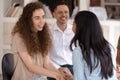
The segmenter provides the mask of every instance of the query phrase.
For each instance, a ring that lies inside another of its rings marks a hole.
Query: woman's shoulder
[[[73,51],[73,55],[78,55],[82,57],[82,51],[80,47],[81,46],[76,46],[78,47],[75,47]]]
[[[80,46],[78,46],[74,48],[74,51],[80,51],[78,50],[82,51],[81,50]]]
[[[15,33],[13,36],[13,39],[17,39],[21,38],[19,33]]]
[[[19,33],[15,33],[12,37],[12,42],[17,42],[15,41],[19,42],[23,42],[23,40],[20,35]]]

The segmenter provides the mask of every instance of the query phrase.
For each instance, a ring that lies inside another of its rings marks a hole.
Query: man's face
[[[65,5],[61,5],[57,6],[57,7],[54,12],[53,14],[55,18],[56,18],[58,23],[62,24],[66,24],[68,19],[69,19],[69,10],[67,6]]]

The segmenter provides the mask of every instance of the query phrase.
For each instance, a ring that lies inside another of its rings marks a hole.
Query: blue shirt
[[[73,66],[74,76],[74,80],[106,80],[106,79],[102,79],[101,72],[101,67],[99,62],[98,66],[90,73],[90,71],[88,67],[86,62],[85,61],[83,57],[82,52],[80,47],[76,47],[73,52]],[[113,70],[113,76],[107,79],[107,80],[117,80],[116,73],[116,56],[114,52],[112,50],[111,54],[112,52],[112,59],[114,67]],[[94,59],[93,61],[94,58],[93,59],[92,57],[95,57],[93,55],[93,50],[91,50],[91,54],[91,59],[92,63],[94,63]]]

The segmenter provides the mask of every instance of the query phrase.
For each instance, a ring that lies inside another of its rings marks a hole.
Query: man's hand
[[[60,67],[58,70],[63,74],[65,73],[66,74],[72,75],[69,69],[64,67]]]
[[[65,74],[64,78],[65,76],[65,80],[73,80],[73,76],[71,75]]]
[[[61,73],[62,74],[64,75],[65,80],[73,80],[72,74],[71,73],[69,69],[64,67],[61,67],[58,69]]]

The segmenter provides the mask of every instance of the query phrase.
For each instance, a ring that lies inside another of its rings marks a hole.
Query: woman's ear
[[[53,12],[53,16],[55,19],[55,12]]]
[[[72,30],[75,34],[76,30],[76,23],[74,21],[73,24]]]

